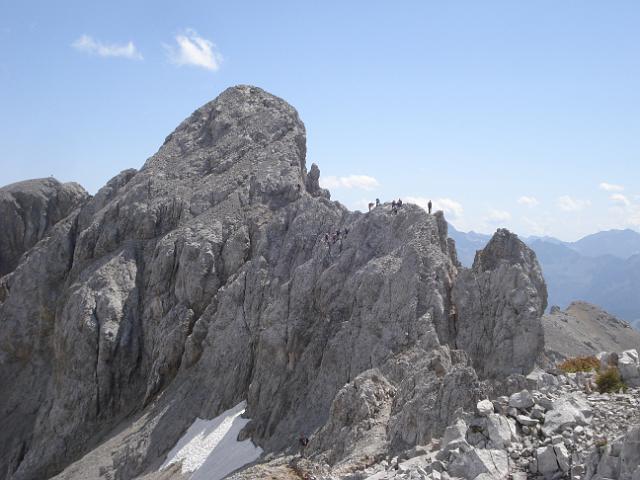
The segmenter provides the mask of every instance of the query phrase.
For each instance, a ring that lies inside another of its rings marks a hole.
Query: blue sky
[[[489,232],[502,225],[522,234],[550,234],[568,241],[604,228],[640,228],[640,2],[565,1],[267,2],[163,2],[0,1],[0,184],[49,175],[79,182],[92,193],[123,168],[140,167],[184,117],[229,86],[241,83],[254,84],[286,99],[298,109],[308,131],[308,163],[317,162],[334,198],[353,208],[362,208],[371,198],[433,201],[459,229]]]

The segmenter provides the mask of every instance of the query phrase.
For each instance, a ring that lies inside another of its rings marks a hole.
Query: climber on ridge
[[[432,204],[431,200],[429,200],[428,205],[428,213],[431,214],[432,208]]]

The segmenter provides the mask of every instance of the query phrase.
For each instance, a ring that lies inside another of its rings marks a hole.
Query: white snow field
[[[250,421],[241,417],[245,410],[246,403],[244,401],[211,420],[196,419],[183,436],[169,453],[161,469],[165,468],[170,465],[182,461],[182,473],[191,472],[190,480],[220,480],[233,471],[256,460],[262,453],[262,449],[254,445],[251,440],[237,441],[237,437],[240,431]]]

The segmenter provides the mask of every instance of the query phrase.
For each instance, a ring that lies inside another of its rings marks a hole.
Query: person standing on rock
[[[403,204],[402,200],[400,199],[398,199],[397,206],[399,208],[401,208]]]
[[[376,207],[380,206],[380,202],[379,198],[376,198]]]
[[[432,210],[432,204],[431,200],[429,200],[428,205],[428,213],[431,214]]]

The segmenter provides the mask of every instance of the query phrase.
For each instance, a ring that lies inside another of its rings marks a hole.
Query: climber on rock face
[[[307,437],[302,434],[300,434],[299,441],[300,444],[303,449],[308,445],[309,441],[308,437]]]

